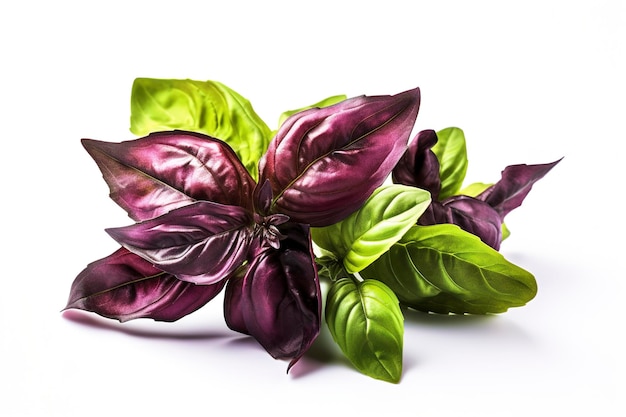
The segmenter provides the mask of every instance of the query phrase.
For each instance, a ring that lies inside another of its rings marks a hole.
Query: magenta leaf
[[[212,201],[223,204],[240,206],[251,209],[252,193],[255,183],[232,149],[225,143],[217,139],[197,133],[178,131],[154,133],[139,139],[117,143],[110,143],[83,138],[82,144],[98,165],[110,189],[110,196],[118,204],[127,211],[131,218],[138,221],[150,219],[197,200]]]
[[[122,322],[139,318],[151,318],[158,321],[172,322],[194,312],[216,296],[222,289],[225,282],[202,286],[178,280],[171,274],[159,270],[143,259],[123,248],[121,248],[109,256],[91,263],[77,276],[72,285],[66,309],[80,309],[96,313],[104,317],[116,319]]]
[[[290,369],[309,348],[319,333],[321,316],[321,293],[310,238],[310,232],[308,226],[300,224],[286,223],[279,229],[285,236],[279,250],[269,248],[254,259],[244,277],[231,277],[226,290],[224,309],[226,321],[231,329],[253,336],[275,359],[290,359]]]
[[[226,278],[246,260],[253,232],[251,214],[245,208],[203,201],[199,201],[189,205],[178,208],[156,218],[124,227],[107,229],[108,233],[125,248],[151,262],[161,270],[176,275],[179,279],[199,284],[212,284]]]
[[[417,187],[430,191],[433,201],[437,200],[441,187],[441,183],[439,171],[439,162],[436,155],[431,149],[437,142],[437,133],[433,130],[423,130],[418,133],[413,140],[409,143],[408,148],[392,172],[392,178],[394,183]]]
[[[520,206],[532,188],[533,184],[547,174],[561,159],[550,163],[545,164],[529,165],[523,164],[507,166],[502,172],[501,179],[495,184],[476,197],[487,203],[497,211],[502,219],[511,211]]]
[[[295,114],[284,122],[259,164],[260,174],[259,185],[269,180],[273,193],[271,212],[287,214],[293,222],[310,224],[315,227],[327,226],[341,220],[360,207],[376,188],[383,183],[404,152],[418,112],[420,101],[420,92],[418,88],[392,96],[364,96],[353,98],[325,108],[314,108]],[[255,193],[258,199],[259,189]]]

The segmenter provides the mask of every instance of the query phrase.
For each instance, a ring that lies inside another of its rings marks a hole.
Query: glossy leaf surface
[[[234,330],[251,335],[275,358],[290,360],[289,367],[293,366],[309,348],[319,333],[321,310],[321,300],[320,287],[311,246],[308,226],[290,223],[286,223],[279,230],[286,236],[279,249],[268,249],[252,260],[245,276],[231,278],[225,297],[225,315],[227,324]]]
[[[371,377],[390,382],[399,382],[402,371],[402,359],[404,328],[403,317],[397,297],[385,284],[376,280],[355,281],[349,278],[343,278],[333,283],[328,293],[325,311],[325,319],[332,336],[345,355],[359,371]]]
[[[249,101],[235,91],[221,83],[214,81],[138,78],[133,83],[131,99],[131,131],[140,137],[153,132],[177,129],[199,132],[221,139],[231,145],[250,174],[256,179],[258,161],[266,150],[271,138],[271,131],[262,119],[257,115]]]
[[[124,227],[107,229],[108,234],[130,251],[151,262],[160,269],[175,275],[180,279],[199,284],[212,284],[227,277],[246,261],[252,234],[250,213],[238,206],[229,206],[203,201],[199,201],[171,211],[159,217]]]
[[[467,170],[468,165],[465,136],[461,129],[454,127],[448,127],[437,132],[438,141],[432,148],[439,162],[440,170],[441,189],[438,198],[441,200],[456,194],[461,189]]]
[[[341,220],[361,206],[376,188],[382,184],[404,152],[418,112],[420,97],[418,88],[392,96],[356,97],[326,108],[305,110],[287,119],[280,129],[260,163],[260,185],[269,180],[273,193],[271,212],[287,214],[294,222],[307,223],[314,227],[323,227]]]
[[[421,311],[431,311],[437,313],[470,313],[474,314],[501,313],[510,308],[524,305],[536,296],[537,288],[536,282],[532,274],[508,261],[498,252],[484,243],[478,238],[454,225],[446,224],[429,226],[415,226],[396,244],[384,255],[360,273],[362,277],[379,279],[391,288],[403,304]]]
[[[126,211],[133,220],[147,220],[198,200],[206,200],[229,205],[234,205],[251,208],[252,194],[255,184],[231,148],[222,141],[197,133],[176,131],[151,134],[145,138],[117,143],[105,142],[87,139],[83,139],[82,144],[98,165],[110,189],[110,197]]]
[[[418,188],[401,185],[385,185],[377,189],[364,204],[361,208],[343,220],[330,226],[312,229],[312,237],[316,244],[321,248],[332,253],[337,259],[342,261],[345,268],[349,273],[355,273],[363,269],[385,252],[404,235],[407,230],[414,225],[430,203],[430,192]]]
[[[215,297],[223,288],[224,282],[202,286],[178,280],[172,274],[166,273],[156,268],[149,262],[123,248],[109,256],[91,263],[78,275],[72,285],[66,309],[80,309],[96,313],[104,317],[116,319],[122,322],[139,318],[151,318],[155,320],[169,322],[177,320],[193,312]]]

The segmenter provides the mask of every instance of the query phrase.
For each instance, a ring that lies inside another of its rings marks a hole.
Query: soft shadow
[[[406,322],[423,326],[440,327],[455,327],[474,326],[479,324],[483,324],[497,320],[498,315],[472,315],[468,314],[464,315],[460,314],[442,314],[428,313],[406,308],[404,307],[402,311]]]
[[[355,369],[336,344],[324,322],[323,324],[320,333],[304,356],[288,371],[292,379],[299,379],[326,367],[330,364],[339,364],[351,369]]]
[[[176,332],[172,330],[164,331],[141,329],[127,326],[122,323],[115,323],[103,320],[88,314],[73,310],[67,310],[62,312],[62,317],[75,323],[97,329],[110,331],[114,331],[136,337],[159,339],[182,340],[204,340],[231,337],[232,334],[225,331],[213,331],[189,332],[188,330]]]
[[[252,337],[244,334],[236,333],[237,336],[233,337],[231,336],[230,340],[228,340],[227,344],[232,347],[237,348],[247,348],[256,346],[257,348],[261,348],[261,345]]]

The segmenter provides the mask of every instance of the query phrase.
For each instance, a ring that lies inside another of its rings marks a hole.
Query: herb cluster
[[[481,314],[500,313],[531,301],[538,289],[533,274],[507,261],[497,250],[508,233],[503,217],[521,204],[533,185],[558,163],[508,166],[496,184],[474,184],[462,189],[468,162],[462,129],[424,130],[411,138],[421,99],[419,88],[388,96],[332,97],[310,106],[281,114],[277,130],[270,129],[244,97],[219,82],[137,78],[133,85],[131,99],[131,132],[140,138],[114,143],[83,138],[82,144],[97,164],[110,189],[110,197],[128,213],[134,224],[105,230],[121,247],[114,253],[90,264],[74,279],[66,309],[81,309],[121,321],[143,318],[172,322],[192,313],[224,291],[224,317],[229,329],[254,337],[272,357],[289,361],[288,370],[305,354],[319,334],[323,316],[336,343],[359,371],[374,378],[397,383],[401,379],[404,324],[401,306],[432,313]],[[321,294],[320,279],[329,281],[328,294]]]

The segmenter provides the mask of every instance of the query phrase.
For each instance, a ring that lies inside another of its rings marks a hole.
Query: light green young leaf
[[[327,107],[340,102],[348,98],[346,95],[335,95],[322,100],[312,105],[311,105],[297,109],[287,111],[283,112],[280,116],[278,125],[279,127],[283,124],[286,119],[292,115],[311,108],[316,108],[316,107],[320,108]]]
[[[402,355],[404,330],[403,317],[397,298],[391,290],[380,281],[374,280],[356,281],[350,278],[342,278],[332,284],[328,293],[325,311],[326,322],[333,338],[345,355],[359,371],[371,377],[389,382],[399,383],[402,371]]]
[[[502,235],[501,240],[503,241],[509,237],[511,233],[505,223],[502,223]]]
[[[321,228],[315,228],[311,230],[313,241],[322,249],[333,254],[334,258],[342,261],[347,273],[357,273],[370,264],[389,249],[396,242],[414,225],[429,205],[431,200],[429,192],[415,187],[395,184],[378,187],[361,208],[343,220],[333,225]]]
[[[466,143],[463,131],[455,127],[448,127],[437,132],[438,142],[431,148],[439,160],[440,166],[441,190],[439,196],[440,200],[451,196],[457,194],[461,187],[467,171],[468,164],[466,148]]]
[[[481,314],[505,312],[508,308],[521,306],[533,299],[537,291],[537,284],[532,274],[508,261],[497,251],[485,244],[477,237],[451,224],[439,224],[430,226],[415,226],[385,254],[360,273],[361,277],[379,279],[387,284],[397,295],[401,303],[418,310],[439,313],[461,313]]]
[[[138,78],[133,82],[131,98],[131,132],[141,137],[156,131],[179,129],[203,133],[227,142],[235,151],[246,168],[256,180],[258,176],[258,161],[267,149],[272,133],[263,120],[257,115],[249,101],[233,90],[221,83],[213,81],[204,81],[165,79]]]
[[[456,193],[462,195],[464,195],[472,197],[476,197],[488,188],[494,184],[488,183],[477,182],[468,185]]]

